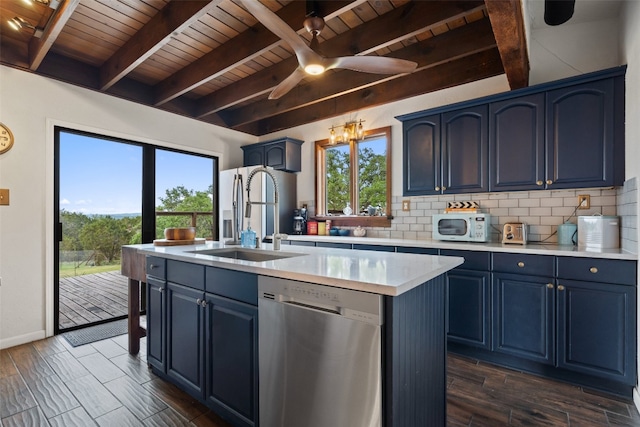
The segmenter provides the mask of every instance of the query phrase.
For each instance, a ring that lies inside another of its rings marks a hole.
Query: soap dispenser
[[[256,235],[255,231],[252,230],[250,226],[246,229],[248,230],[243,230],[241,234],[241,245],[242,247],[251,248],[255,248],[256,246]]]

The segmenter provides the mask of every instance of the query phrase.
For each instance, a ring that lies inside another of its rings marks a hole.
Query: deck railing
[[[216,240],[216,229],[214,221],[213,222],[214,212],[212,211],[156,211],[156,216],[182,216],[190,218],[190,221],[184,226],[189,226],[196,227],[197,232],[205,230],[209,232],[208,236],[204,237],[209,237]],[[197,221],[199,216],[207,216],[211,218],[211,223],[204,226],[205,228],[198,229]],[[160,239],[165,236],[159,236]]]

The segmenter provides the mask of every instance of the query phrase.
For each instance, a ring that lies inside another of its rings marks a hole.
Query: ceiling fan
[[[332,58],[325,57],[319,53],[319,43],[317,37],[325,25],[324,19],[316,16],[308,16],[304,22],[305,29],[313,35],[309,47],[299,35],[273,12],[257,0],[240,0],[245,7],[259,22],[289,45],[294,51],[299,63],[297,69],[277,86],[269,95],[269,99],[278,99],[292,89],[307,75],[319,75],[328,70],[338,68],[377,74],[395,74],[410,73],[417,67],[417,63],[405,60],[380,56],[348,56]]]

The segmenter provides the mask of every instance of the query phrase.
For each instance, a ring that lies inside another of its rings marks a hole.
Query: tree
[[[384,206],[386,203],[386,156],[383,154],[375,154],[371,148],[367,147],[359,150],[358,161],[359,159],[359,179],[358,183],[359,193],[359,202],[361,207],[365,208],[369,206]]]
[[[327,175],[326,179],[327,185],[327,212],[337,212],[341,213],[346,205],[350,200],[349,182],[350,180],[350,159],[349,152],[342,149],[326,149],[326,171]]]
[[[165,197],[160,197],[161,204],[156,207],[156,211],[173,212],[213,212],[213,187],[211,184],[206,191],[196,191],[187,189],[183,186],[178,186],[165,191]],[[157,216],[156,221],[156,236],[163,237],[163,229],[173,227],[186,227],[191,225],[191,216],[183,215],[181,216]],[[210,216],[198,216],[196,236],[200,237],[208,237],[213,235],[213,214]]]
[[[132,232],[125,227],[125,222],[114,218],[110,216],[101,216],[92,219],[90,223],[84,226],[80,234],[80,239],[85,249],[91,249],[95,252],[96,263],[101,263],[103,257],[109,264],[119,258],[122,246],[129,243]]]
[[[91,219],[87,216],[81,213],[65,211],[64,209],[60,211],[60,221],[62,224],[62,240],[60,243],[60,250],[65,251],[77,251],[84,250],[80,238],[80,234],[84,226],[90,223]]]

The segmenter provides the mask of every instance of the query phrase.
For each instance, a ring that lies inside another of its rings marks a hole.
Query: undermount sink
[[[255,249],[241,248],[219,248],[217,249],[213,249],[190,251],[192,253],[199,255],[205,255],[250,261],[256,262],[269,261],[306,255],[307,254]]]

